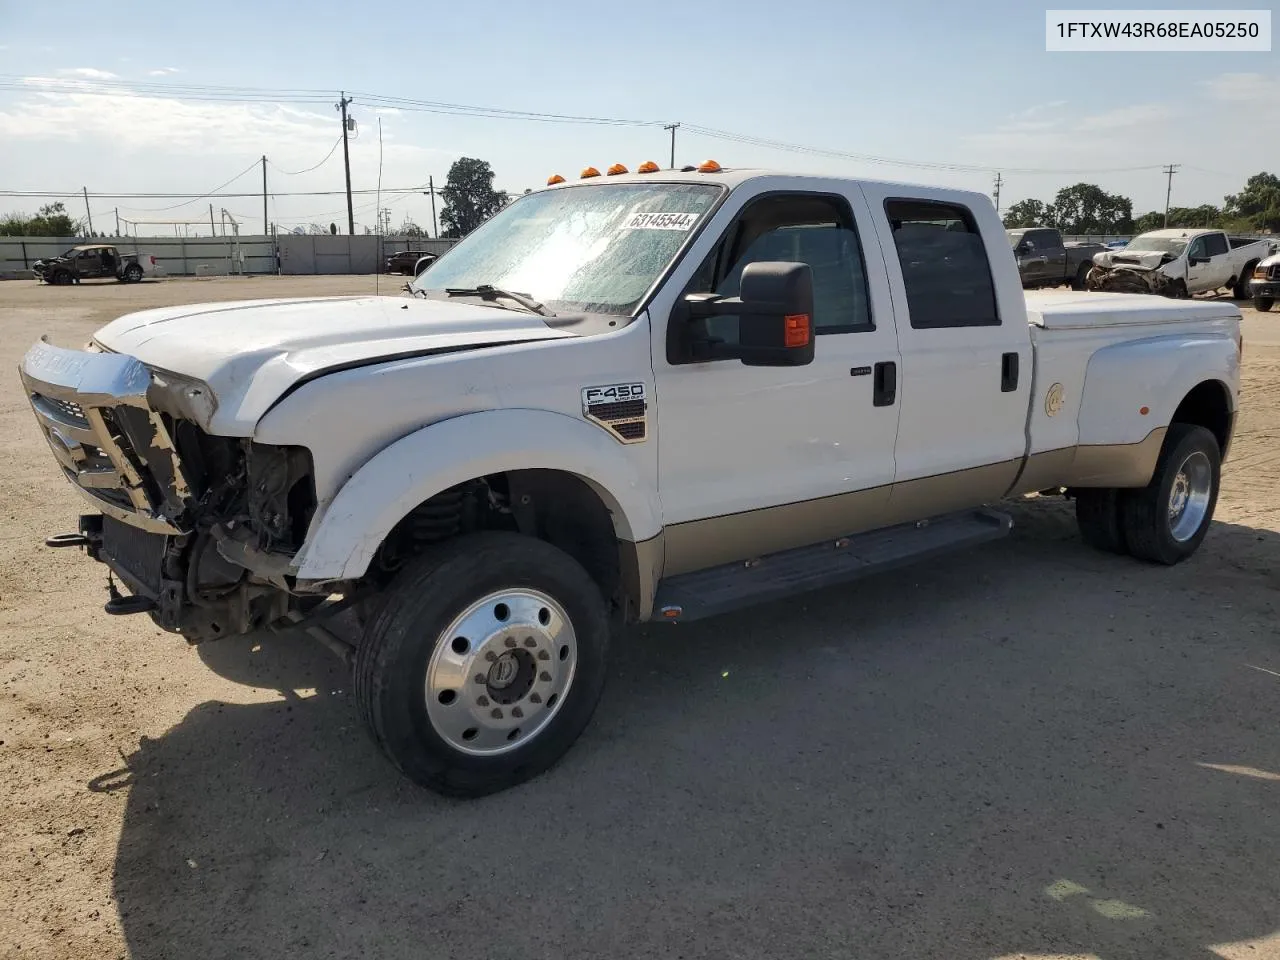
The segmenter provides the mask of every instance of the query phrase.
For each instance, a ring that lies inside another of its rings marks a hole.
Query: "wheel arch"
[[[1216,379],[1205,379],[1186,393],[1173,413],[1171,423],[1183,423],[1205,427],[1213,434],[1220,448],[1222,459],[1226,459],[1233,433],[1235,416],[1230,391],[1225,383]]]
[[[464,415],[422,428],[382,449],[355,472],[316,519],[294,563],[299,581],[355,580],[365,575],[376,552],[397,524],[434,497],[468,482],[500,477],[511,487],[515,523],[532,532],[552,527],[578,527],[588,554],[598,551],[603,536],[608,535],[617,546],[615,575],[625,587],[653,579],[653,549],[661,543],[661,515],[654,484],[643,477],[641,458],[600,429],[563,414],[538,410],[500,410]],[[555,507],[540,511],[534,499]],[[573,533],[560,536],[562,542],[573,541]],[[636,600],[644,607],[643,586]]]

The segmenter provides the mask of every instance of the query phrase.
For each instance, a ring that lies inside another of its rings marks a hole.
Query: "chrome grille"
[[[160,504],[147,472],[116,423],[113,410],[130,406],[149,415],[157,433],[165,429],[159,418],[151,414],[146,397],[152,374],[137,360],[120,354],[92,353],[54,347],[42,340],[29,350],[20,367],[20,374],[35,416],[64,475],[95,506],[106,515],[151,532],[176,534],[185,532],[160,512]]]

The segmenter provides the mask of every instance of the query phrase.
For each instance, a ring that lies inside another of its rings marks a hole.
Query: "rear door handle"
[[[1015,352],[1007,352],[1002,355],[1001,378],[1001,392],[1013,392],[1017,390],[1019,373],[1019,354]]]
[[[889,361],[876,363],[873,370],[873,406],[884,406],[893,405],[896,400],[896,363]]]

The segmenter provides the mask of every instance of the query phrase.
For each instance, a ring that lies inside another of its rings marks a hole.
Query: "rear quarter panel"
[[[1154,428],[1168,427],[1179,404],[1193,388],[1204,381],[1218,381],[1226,386],[1233,413],[1238,399],[1240,375],[1237,341],[1238,321],[1225,319],[1195,324],[1189,331],[1180,325],[1164,325],[1137,339],[1100,347],[1088,358],[1079,413],[1079,443],[1093,445],[1130,444],[1142,441]]]

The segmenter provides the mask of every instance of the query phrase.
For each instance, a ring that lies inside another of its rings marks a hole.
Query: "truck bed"
[[[1179,300],[1153,295],[1139,295],[1124,293],[1084,292],[1057,290],[1038,290],[1025,292],[1029,324],[1048,330],[1086,329],[1192,321],[1203,321],[1235,317],[1237,308],[1230,302]]]

